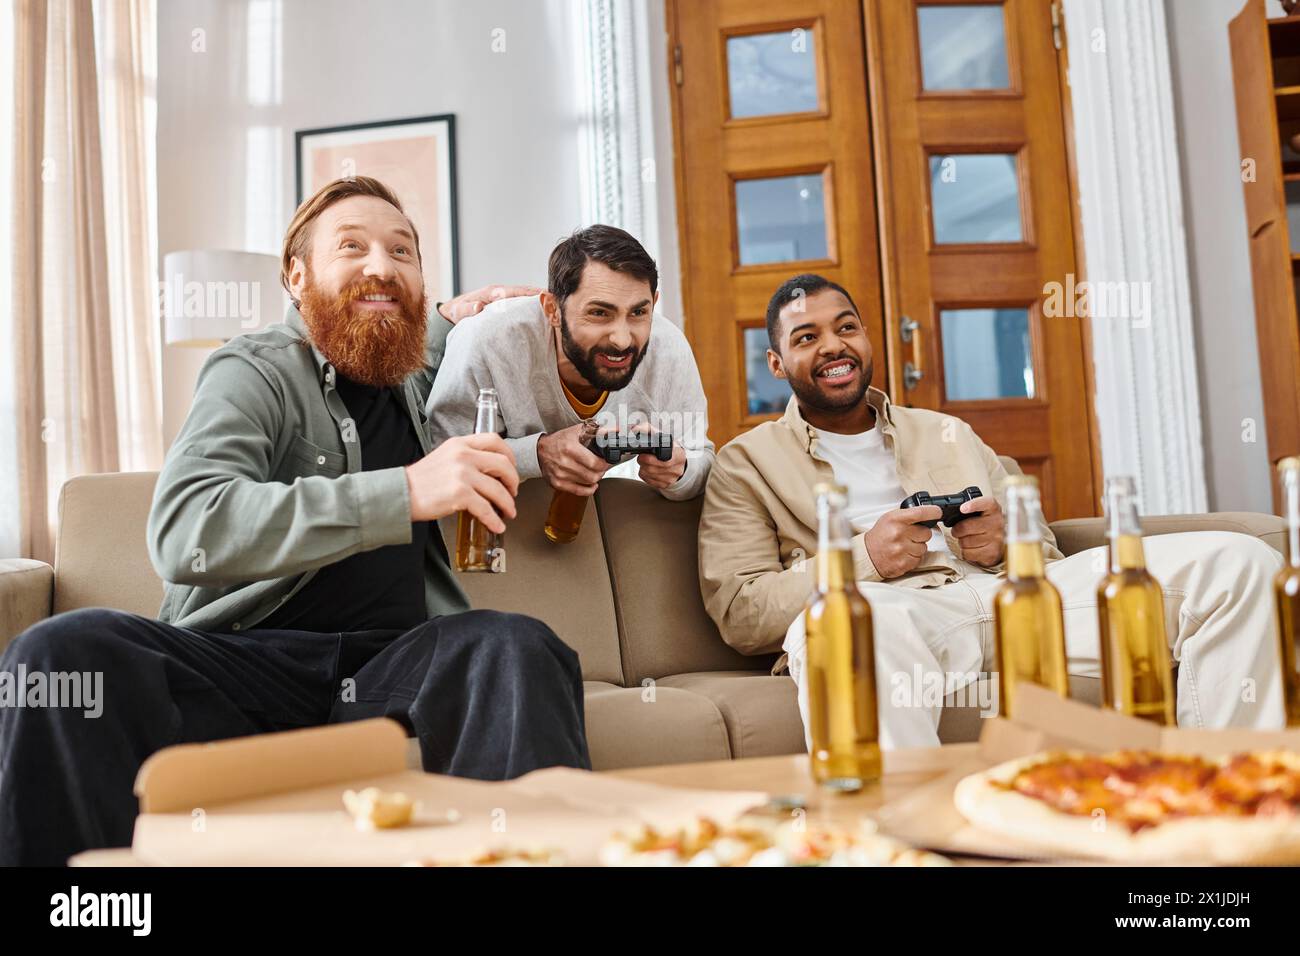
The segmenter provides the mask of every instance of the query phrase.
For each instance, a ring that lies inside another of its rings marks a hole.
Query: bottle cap
[[[1279,473],[1294,470],[1300,470],[1300,456],[1290,456],[1280,459],[1277,463],[1276,468]]]
[[[1008,475],[1006,482],[1006,487],[1038,487],[1038,481],[1036,477],[1032,475],[1017,474],[1019,475]]]

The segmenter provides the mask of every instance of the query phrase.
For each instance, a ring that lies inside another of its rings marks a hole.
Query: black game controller
[[[634,431],[627,433],[605,433],[596,436],[588,446],[592,452],[609,464],[618,464],[627,457],[645,454],[653,454],[659,461],[668,462],[673,458],[673,440],[671,435],[667,433]]]
[[[920,491],[903,500],[900,505],[902,509],[930,505],[934,505],[943,509],[942,522],[950,528],[973,515],[969,513],[960,512],[961,505],[968,501],[982,496],[981,490],[975,486],[969,486],[961,492],[947,495],[932,496],[926,491]],[[927,527],[933,528],[938,524],[939,520],[918,522]]]

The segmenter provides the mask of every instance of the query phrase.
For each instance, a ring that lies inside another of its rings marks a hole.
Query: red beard
[[[310,277],[301,297],[300,311],[314,345],[344,376],[356,382],[376,387],[395,386],[424,365],[427,321],[427,297],[421,292],[419,297],[406,293],[398,283],[369,278],[358,280],[334,298],[322,292]],[[352,304],[362,297],[373,293],[395,297],[397,308],[386,311],[356,310]]]

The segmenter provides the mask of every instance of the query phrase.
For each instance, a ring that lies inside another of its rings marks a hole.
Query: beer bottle
[[[1108,478],[1105,485],[1105,509],[1108,526],[1110,570],[1099,587],[1097,600],[1102,678],[1102,705],[1129,715],[1169,726],[1176,724],[1174,688],[1172,684],[1170,653],[1165,630],[1163,594],[1160,586],[1146,569],[1140,524],[1138,520],[1134,480],[1130,477]]]
[[[881,775],[872,619],[869,603],[856,587],[850,546],[851,530],[844,513],[847,493],[843,487],[819,482],[816,488],[819,529],[816,587],[805,607],[809,717],[812,748],[811,761],[815,781],[834,790],[856,790]]]
[[[458,513],[455,562],[457,570],[464,572],[505,572],[504,535],[492,532],[467,510]],[[498,433],[498,406],[496,389],[484,388],[478,392],[475,434]]]
[[[1300,634],[1300,457],[1287,457],[1278,462],[1277,468],[1285,504],[1287,524],[1287,561],[1277,575],[1274,583],[1286,719],[1287,726],[1300,726],[1300,676],[1296,668],[1296,649]]]
[[[995,633],[999,666],[999,715],[1015,716],[1016,684],[1023,682],[1040,684],[1068,698],[1068,686],[1062,605],[1059,592],[1045,577],[1042,544],[1037,522],[1041,510],[1037,481],[1034,477],[1015,475],[1007,480],[1007,577],[994,598]]]
[[[575,539],[580,529],[590,497],[557,490],[553,495],[544,526],[544,533],[549,540],[555,543],[569,543]],[[597,425],[594,419],[587,419],[582,422],[581,442],[586,445],[594,438],[597,431]]]

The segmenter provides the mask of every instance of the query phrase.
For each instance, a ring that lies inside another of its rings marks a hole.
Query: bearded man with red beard
[[[18,636],[0,659],[0,672],[103,672],[103,713],[53,708],[0,708],[0,864],[60,864],[84,849],[129,845],[137,808],[131,788],[142,761],[161,747],[382,716],[397,720],[418,740],[425,771],[501,780],[554,764],[589,769],[579,657],[542,622],[519,615],[472,609],[455,580],[435,520],[466,509],[498,532],[514,514],[518,477],[512,452],[499,435],[454,436],[433,447],[423,410],[452,324],[497,297],[537,294],[537,289],[489,287],[451,300],[428,317],[417,231],[390,190],[367,176],[331,182],[300,206],[285,236],[281,278],[294,303],[283,323],[236,338],[215,351],[200,373],[193,405],[160,473],[148,523],[149,555],[166,588],[158,619],[98,607],[51,616]]]

